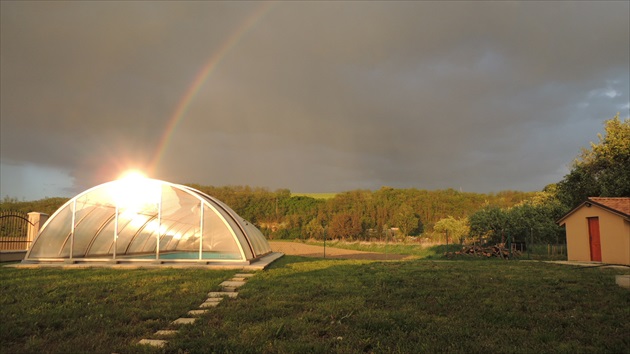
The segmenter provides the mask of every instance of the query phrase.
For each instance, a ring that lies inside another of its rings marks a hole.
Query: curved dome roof
[[[151,179],[124,179],[106,183],[92,188],[74,197],[55,212],[42,228],[25,258],[25,262],[65,260],[84,261],[102,260],[129,261],[153,260],[163,262],[218,262],[247,263],[271,252],[270,246],[260,231],[253,225],[240,217],[229,207],[215,198],[187,186]]]

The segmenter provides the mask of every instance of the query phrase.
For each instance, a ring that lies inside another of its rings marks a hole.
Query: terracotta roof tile
[[[630,198],[617,198],[595,197],[589,197],[588,199],[593,202],[604,206],[610,209],[617,211],[626,215],[630,215]]]

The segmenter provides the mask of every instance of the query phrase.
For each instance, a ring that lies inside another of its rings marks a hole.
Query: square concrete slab
[[[216,307],[219,303],[220,302],[216,302],[212,301],[213,302],[205,302],[200,305],[199,308],[203,309],[204,308]]]
[[[156,337],[157,336],[173,336],[179,332],[176,330],[159,330],[155,332]]]
[[[193,316],[197,316],[202,315],[208,312],[208,310],[201,309],[199,310],[192,310],[188,311],[188,314]]]
[[[209,298],[215,298],[226,297],[235,298],[239,295],[238,294],[237,292],[209,292],[208,295]]]
[[[238,273],[234,275],[234,277],[245,278],[249,278],[254,276],[256,274],[250,273]]]
[[[625,288],[630,289],[630,275],[616,275],[616,284],[620,286]]]
[[[224,282],[220,283],[220,286],[225,287],[237,288],[245,284],[245,281],[222,281]]]
[[[192,324],[198,319],[194,318],[178,318],[172,322],[173,324],[180,325]]]
[[[146,345],[163,348],[168,342],[164,340],[148,339],[141,339],[139,342],[139,344]]]
[[[236,281],[243,282],[247,279],[243,277],[234,277],[229,280],[231,281]]]

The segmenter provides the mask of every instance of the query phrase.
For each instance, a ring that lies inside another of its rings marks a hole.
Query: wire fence
[[[536,244],[516,243],[512,243],[512,251],[519,251],[521,255],[520,259],[548,260],[567,260],[567,244]]]

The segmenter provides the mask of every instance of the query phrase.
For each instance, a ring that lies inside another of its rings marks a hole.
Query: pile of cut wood
[[[452,257],[463,255],[489,258],[494,257],[504,259],[508,259],[520,256],[520,252],[515,250],[514,249],[510,255],[510,250],[506,248],[504,244],[499,244],[492,246],[487,246],[483,247],[478,245],[467,246],[463,247],[460,251],[452,252],[447,252],[443,255],[448,258],[454,258]]]

